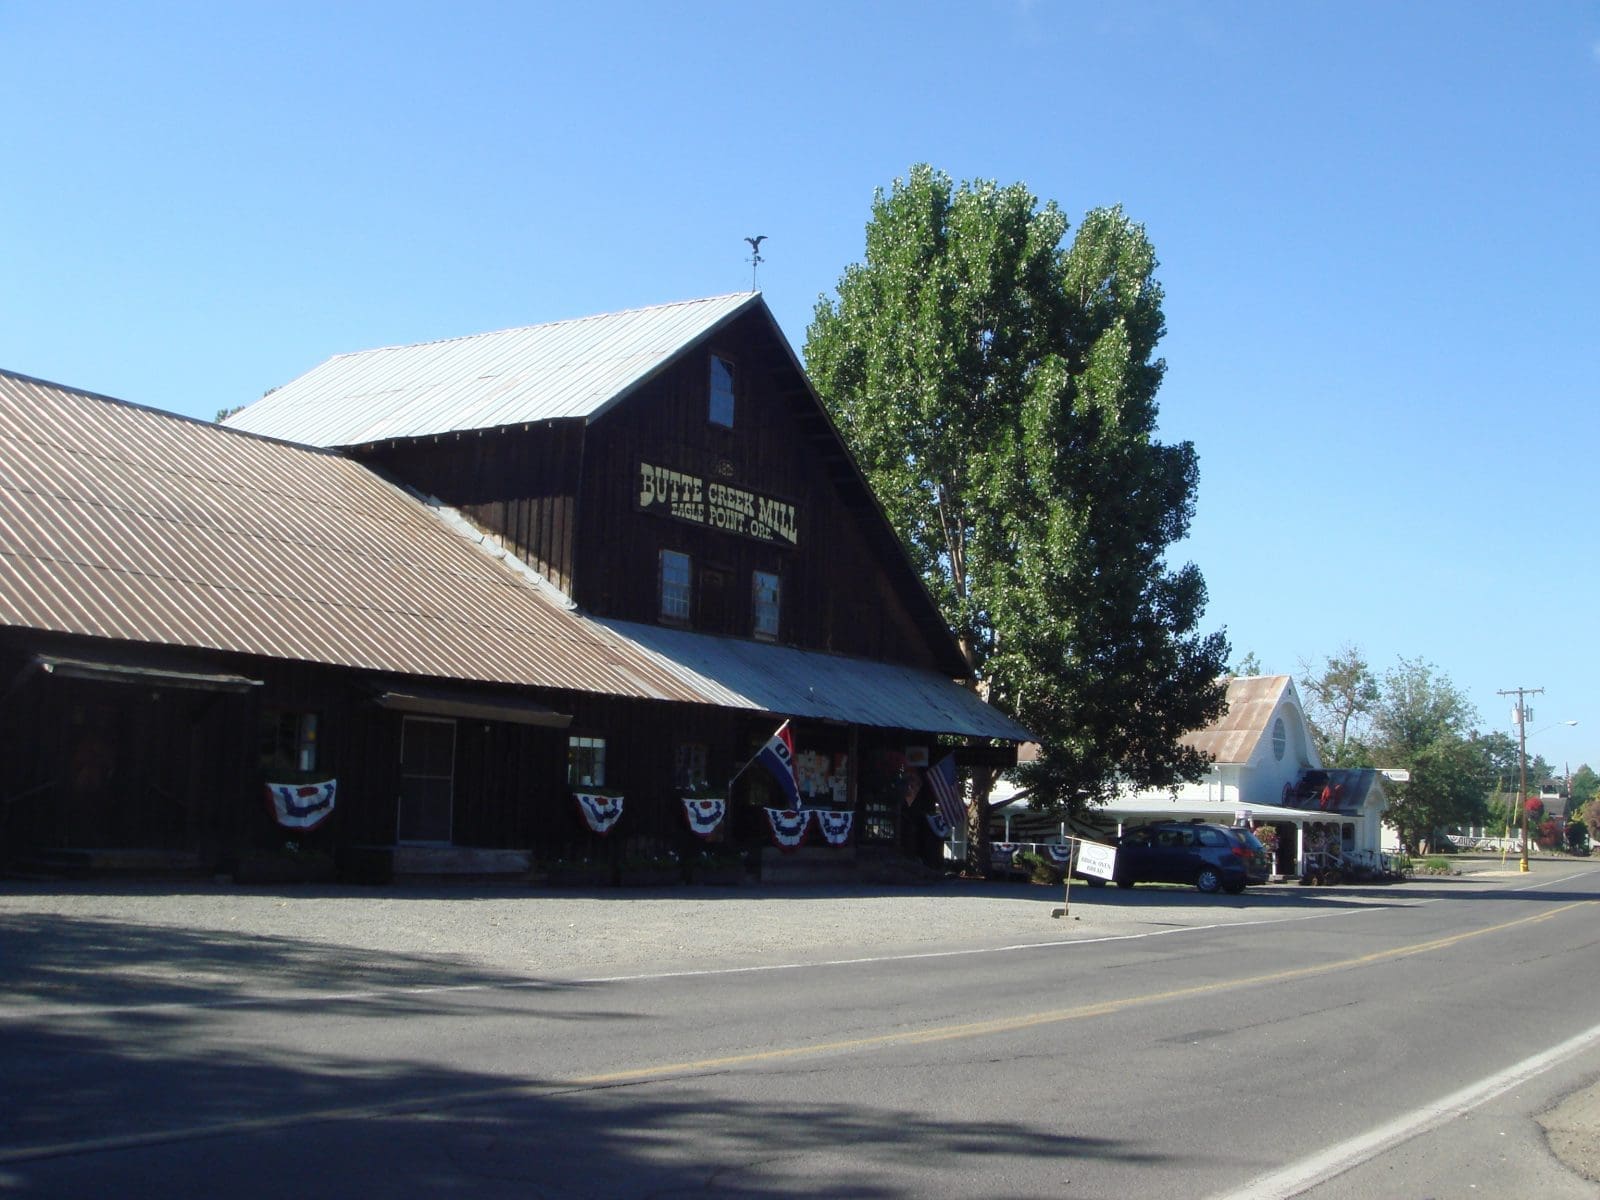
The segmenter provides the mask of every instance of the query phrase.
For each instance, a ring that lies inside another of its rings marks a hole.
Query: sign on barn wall
[[[798,542],[796,510],[792,503],[737,486],[641,461],[639,465],[636,505],[640,511],[667,516],[773,544],[795,546]]]

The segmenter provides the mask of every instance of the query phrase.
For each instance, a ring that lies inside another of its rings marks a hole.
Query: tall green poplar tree
[[[1155,255],[1143,229],[1116,208],[1092,211],[1066,246],[1067,220],[1053,202],[1041,206],[1023,184],[961,183],[924,165],[874,199],[864,261],[846,268],[835,300],[820,297],[804,350],[808,370],[949,621],[987,697],[1039,735],[1045,755],[1023,771],[1037,802],[1066,810],[1105,798],[1122,778],[1144,787],[1199,777],[1205,763],[1176,739],[1220,714],[1228,646],[1223,634],[1198,631],[1207,593],[1194,565],[1169,566],[1167,550],[1185,535],[1193,510],[1198,467],[1192,444],[1158,442],[1156,394],[1165,366],[1153,353],[1164,329]],[[981,843],[987,804],[979,803],[972,820]]]

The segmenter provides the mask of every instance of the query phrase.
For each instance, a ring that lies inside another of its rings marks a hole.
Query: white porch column
[[[1296,875],[1304,875],[1305,857],[1305,825],[1303,821],[1296,821],[1295,825],[1296,833]]]

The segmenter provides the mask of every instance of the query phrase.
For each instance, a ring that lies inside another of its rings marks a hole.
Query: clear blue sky
[[[1593,523],[1600,327],[1600,5],[1572,0],[1512,4],[983,2],[652,4],[0,2],[0,366],[194,416],[245,403],[340,351],[445,337],[748,288],[746,235],[767,234],[761,288],[798,351],[815,302],[860,255],[872,192],[923,160],[960,179],[1020,180],[1070,214],[1118,202],[1150,231],[1167,294],[1163,437],[1194,440],[1202,459],[1199,511],[1182,553],[1202,567],[1211,591],[1207,623],[1277,672],[1356,644],[1380,670],[1402,656],[1430,661],[1468,692],[1486,728],[1509,729],[1501,687],[1544,687],[1534,718],[1532,752],[1600,768],[1600,657],[1588,622],[1600,590]]]

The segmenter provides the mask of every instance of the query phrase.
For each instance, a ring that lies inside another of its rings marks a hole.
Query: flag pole
[[[731,789],[734,782],[760,757],[761,751],[772,739],[780,736],[790,723],[790,719],[785,719],[776,732],[766,740],[756,753],[750,756],[747,760],[729,780],[728,785],[731,795]]]

